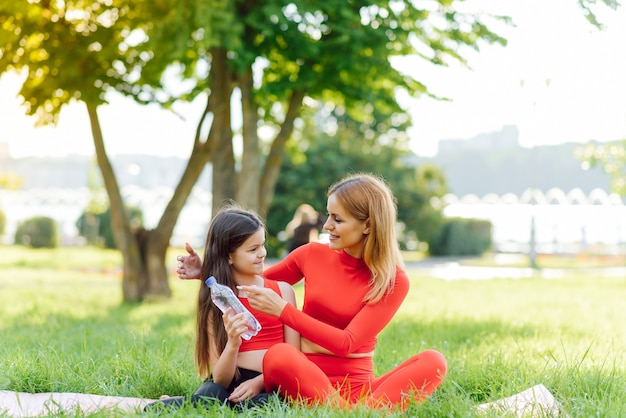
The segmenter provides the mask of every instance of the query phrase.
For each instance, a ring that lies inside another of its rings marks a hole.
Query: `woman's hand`
[[[257,286],[238,286],[246,295],[249,301],[251,307],[262,312],[279,317],[287,302],[279,295],[271,289]]]
[[[231,394],[228,399],[232,402],[236,403],[241,402],[248,400],[261,393],[263,389],[263,374],[256,377],[245,381],[235,388]]]
[[[202,280],[201,275],[202,261],[199,256],[191,246],[189,243],[185,243],[185,248],[188,254],[189,255],[179,255],[177,258],[178,262],[176,271],[180,279],[185,280],[195,279]]]

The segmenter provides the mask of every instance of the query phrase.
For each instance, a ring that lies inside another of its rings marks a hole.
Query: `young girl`
[[[264,279],[262,275],[266,253],[265,245],[265,227],[260,218],[251,212],[231,206],[221,210],[214,217],[210,225],[205,245],[204,261],[201,272],[202,277],[214,276],[218,282],[230,287],[261,324],[262,328],[257,335],[248,340],[241,339],[246,330],[244,314],[234,314],[230,308],[223,314],[211,300],[211,289],[202,282],[199,290],[197,316],[197,331],[195,358],[200,376],[207,379],[191,397],[190,402],[195,405],[202,402],[218,400],[232,406],[251,405],[266,402],[269,394],[265,392],[262,373],[262,360],[269,347],[278,343],[286,343],[299,350],[299,335],[292,328],[285,326],[275,317],[251,308],[238,286],[253,286],[267,289],[289,304],[296,306],[295,293],[287,283]],[[145,408],[152,408],[158,405],[179,406],[185,402],[185,397],[172,397],[150,404]]]
[[[395,232],[397,211],[394,197],[383,179],[369,174],[356,174],[343,179],[330,187],[327,196],[328,217],[324,226],[330,240],[328,244],[310,243],[297,248],[278,263],[264,272],[266,278],[279,279],[294,284],[303,279],[306,285],[302,312],[259,286],[243,286],[252,307],[275,317],[282,323],[297,330],[301,336],[301,352],[286,344],[277,344],[270,348],[263,359],[263,372],[266,391],[278,390],[287,398],[312,404],[331,400],[338,395],[340,405],[362,403],[376,407],[405,409],[410,401],[421,402],[433,393],[442,382],[447,370],[445,358],[436,350],[427,350],[415,355],[381,376],[374,376],[373,358],[378,335],[394,316],[408,293],[409,283],[398,248]],[[181,279],[198,278],[199,256],[188,246],[189,256],[180,257],[178,273]]]

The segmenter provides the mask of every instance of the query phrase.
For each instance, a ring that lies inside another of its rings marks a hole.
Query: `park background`
[[[412,60],[397,63],[438,95],[453,99],[445,102],[426,96],[399,99],[410,111],[414,124],[401,124],[406,142],[390,149],[352,143],[350,138],[371,135],[338,112],[331,115],[345,130],[309,139],[296,135],[309,149],[292,148],[280,178],[294,182],[289,190],[310,191],[288,201],[279,201],[268,214],[276,213],[274,233],[287,223],[297,203],[318,199],[315,206],[323,211],[323,187],[353,167],[369,167],[376,172],[387,170],[390,162],[404,164],[395,171],[414,171],[431,163],[442,169],[419,174],[441,174],[448,186],[426,201],[430,204],[437,201],[459,211],[450,215],[480,218],[501,203],[492,216],[502,215],[502,209],[516,207],[505,220],[492,219],[495,235],[504,224],[524,255],[531,239],[533,212],[538,206],[567,207],[571,215],[550,214],[558,224],[545,225],[535,217],[536,239],[575,262],[558,281],[543,281],[540,268],[527,281],[503,280],[481,283],[455,280],[453,285],[434,280],[410,269],[414,289],[403,311],[383,337],[391,363],[424,346],[440,347],[455,367],[440,396],[421,409],[426,416],[467,415],[475,403],[501,398],[540,382],[547,384],[571,416],[620,416],[623,412],[623,344],[619,312],[623,312],[623,277],[604,276],[602,269],[588,271],[577,268],[589,257],[611,255],[610,262],[623,264],[623,199],[615,173],[602,174],[603,161],[591,166],[583,151],[608,144],[622,150],[625,126],[623,35],[624,8],[594,8],[606,28],[602,30],[585,19],[584,2],[468,2],[469,9],[511,14],[520,27],[494,26],[510,43],[506,46],[482,44],[480,52],[464,48],[473,71],[454,61],[446,68]],[[2,388],[35,392],[63,390],[98,392],[106,395],[157,396],[162,393],[184,393],[195,385],[189,340],[194,292],[174,281],[172,252],[187,238],[200,241],[210,219],[212,174],[200,174],[191,195],[197,205],[184,207],[176,224],[193,219],[167,248],[164,266],[171,289],[169,302],[139,305],[119,303],[130,298],[119,286],[126,278],[126,253],[103,250],[95,258],[83,252],[67,207],[55,208],[56,202],[76,202],[71,207],[79,216],[102,184],[93,178],[94,150],[84,106],[72,100],[60,110],[58,126],[34,128],[34,117],[27,117],[15,97],[25,74],[5,72],[0,80],[2,95],[2,172],[9,180],[2,192],[2,211],[10,213],[11,228],[27,216],[60,214],[65,248],[33,252],[20,246],[4,247],[2,265],[3,315]],[[143,217],[149,230],[159,218],[157,210],[173,195],[164,185],[177,179],[183,168],[165,163],[165,156],[188,157],[195,124],[203,107],[195,103],[174,105],[181,118],[150,105],[141,107],[115,93],[107,93],[110,103],[100,106],[104,138],[127,202],[145,204]],[[369,157],[344,160],[330,158],[347,150],[352,155],[357,147],[370,152]],[[463,189],[457,179],[465,177],[475,189]],[[104,350],[106,336],[117,335],[116,342]],[[304,132],[318,121],[311,117],[301,127]],[[87,382],[95,370],[102,385]],[[13,242],[11,230],[2,237],[6,246]],[[42,183],[29,183],[40,168]],[[155,165],[143,162],[147,155],[157,156]],[[80,167],[66,178],[65,168]],[[138,178],[148,177],[146,191]],[[384,144],[389,138],[383,135],[374,138]],[[399,353],[392,347],[406,347]]]
[[[394,57],[396,67],[425,83],[433,93],[451,100],[399,97],[414,120],[408,128],[408,144],[415,157],[409,162],[415,166],[431,162],[443,168],[449,190],[447,214],[457,216],[480,216],[493,222],[496,248],[519,251],[530,239],[530,204],[545,197],[549,207],[538,209],[538,240],[543,242],[544,251],[571,253],[595,244],[604,253],[621,254],[626,234],[619,198],[613,195],[609,176],[600,167],[584,168],[576,144],[621,140],[626,130],[625,72],[626,62],[620,43],[626,36],[624,8],[593,7],[601,27],[592,25],[576,2],[562,1],[551,2],[480,1],[461,6],[461,10],[511,16],[513,24],[496,24],[495,29],[508,41],[507,45],[482,45],[481,51],[464,50],[469,67],[454,61],[443,67],[409,57]],[[88,121],[80,104],[71,102],[63,108],[57,126],[35,127],[36,118],[26,116],[17,96],[23,76],[7,71],[0,79],[0,105],[3,130],[0,134],[0,166],[4,173],[13,173],[23,181],[19,190],[3,190],[4,210],[9,215],[1,242],[10,243],[19,222],[45,211],[59,223],[63,242],[78,242],[75,222],[88,200],[88,161],[94,154]],[[120,184],[143,211],[146,228],[154,227],[181,175],[202,105],[199,101],[173,104],[178,116],[154,105],[142,106],[112,91],[101,111],[107,149],[113,161]],[[188,240],[199,246],[203,240],[203,232],[211,217],[201,206],[210,202],[211,174],[207,168],[196,183],[196,191],[178,220],[171,242],[176,245]],[[281,213],[277,224],[289,222],[288,213]],[[522,208],[514,208],[509,204],[515,199]],[[298,202],[291,202],[288,210],[293,210]],[[480,206],[481,199],[489,204]]]

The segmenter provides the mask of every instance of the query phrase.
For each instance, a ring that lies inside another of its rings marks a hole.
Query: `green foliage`
[[[167,106],[179,99],[192,100],[212,86],[208,77],[214,51],[227,51],[228,60],[226,72],[245,75],[255,65],[262,70],[262,82],[255,87],[255,100],[263,111],[263,118],[268,124],[274,119],[276,103],[285,104],[294,90],[304,91],[312,97],[342,106],[357,120],[367,117],[369,107],[387,115],[402,111],[396,100],[396,88],[401,88],[411,96],[427,92],[426,86],[396,70],[391,64],[389,57],[411,55],[445,66],[452,60],[466,63],[459,51],[463,45],[478,50],[481,42],[505,44],[505,40],[490,30],[488,24],[504,18],[468,14],[456,9],[456,2],[450,1],[443,9],[437,0],[421,4],[406,0],[395,3],[358,4],[337,0],[322,2],[298,1],[287,5],[281,0],[266,0],[254,5],[220,0],[183,0],[147,1],[112,0],[107,2],[5,2],[0,6],[2,58],[0,72],[27,69],[26,80],[19,95],[24,96],[28,114],[37,114],[44,123],[55,122],[60,108],[72,100],[81,100],[95,105],[106,103],[104,93],[113,89],[131,96],[140,102],[159,102]],[[168,71],[186,82],[184,88],[168,88],[164,75]]]
[[[0,11],[3,23],[0,29],[0,45],[2,49],[2,59],[0,63],[0,73],[11,71],[23,72],[25,79],[19,94],[24,98],[24,103],[27,115],[36,115],[42,124],[56,123],[62,107],[75,99],[96,105],[106,102],[104,95],[109,89],[118,87],[127,75],[125,65],[125,40],[134,28],[132,23],[133,15],[132,10],[124,0],[115,0],[106,2],[29,2],[25,1],[3,2]]]
[[[237,19],[236,10],[236,2],[219,0],[169,0],[158,2],[146,0],[127,4],[135,11],[134,16],[137,34],[141,34],[135,42],[129,43],[128,67],[136,69],[140,75],[140,79],[135,79],[121,90],[141,103],[159,102],[168,107],[177,99],[192,100],[204,91],[211,82],[206,78],[212,48],[223,47],[232,52],[232,56],[239,60],[246,55],[242,53],[242,44],[243,22]],[[164,88],[164,74],[169,71],[187,82],[185,90]],[[246,64],[252,65],[254,58]]]
[[[596,8],[599,0],[576,0],[583,11],[585,18],[593,25],[600,28],[604,26],[601,21],[598,20],[596,14]],[[621,5],[617,0],[601,0],[604,5],[614,10]]]
[[[291,146],[288,156],[284,159],[273,200],[267,216],[267,223],[269,235],[275,238],[291,219],[298,205],[305,202],[311,205],[320,213],[325,213],[327,188],[333,183],[350,173],[357,172],[369,172],[382,176],[388,183],[397,199],[399,221],[401,225],[399,237],[402,248],[416,249],[418,241],[424,241],[437,234],[442,223],[441,209],[432,207],[430,203],[432,197],[442,197],[447,191],[443,174],[437,167],[430,165],[415,168],[408,165],[409,157],[414,154],[406,150],[401,139],[380,135],[361,135],[361,129],[370,130],[367,126],[344,117],[339,119],[338,130],[331,135],[316,131],[316,127],[310,125],[306,130],[310,136]],[[326,124],[332,124],[327,119]]]
[[[76,222],[76,226],[80,235],[86,238],[88,243],[92,245],[104,246],[104,248],[114,249],[118,248],[114,238],[110,215],[110,208],[107,208],[103,213],[84,211]],[[140,208],[127,206],[126,209],[128,218],[133,229],[143,228],[143,213]]]
[[[583,168],[600,167],[611,177],[611,187],[612,191],[622,196],[626,196],[626,139],[614,141],[600,144],[593,143],[580,147],[576,150],[576,157],[583,162]]]
[[[15,242],[24,245],[34,248],[55,248],[58,244],[58,238],[57,225],[54,219],[43,216],[39,216],[25,220],[18,225],[15,235]]]
[[[481,255],[490,248],[492,241],[491,234],[492,226],[489,221],[477,219],[452,218],[446,219],[439,235],[434,237],[429,243],[429,251],[432,256],[458,256]]]
[[[403,179],[398,179],[393,190],[398,200],[399,221],[404,225],[403,241],[407,250],[416,250],[415,242],[427,242],[439,234],[444,222],[444,218],[441,207],[436,207],[432,205],[433,198],[442,198],[448,191],[445,177],[441,168],[431,164],[424,164],[413,169],[413,176],[408,175]],[[391,176],[399,174],[397,170],[393,170]]]

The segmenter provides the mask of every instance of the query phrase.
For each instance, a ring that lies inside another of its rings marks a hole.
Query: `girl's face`
[[[352,216],[337,200],[334,194],[328,196],[327,207],[328,217],[324,225],[324,229],[329,233],[329,245],[331,249],[338,250],[342,249],[348,254],[356,258],[361,258],[363,253],[364,244],[366,235],[369,234],[369,227],[367,223],[359,220]]]
[[[265,246],[265,231],[261,228],[253,234],[240,246],[234,251],[229,254],[229,263],[232,269],[235,278],[244,276],[251,277],[262,274],[264,265],[264,260],[267,253]]]

